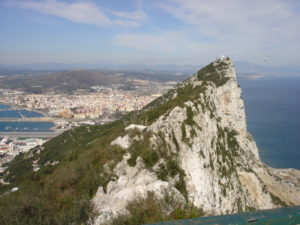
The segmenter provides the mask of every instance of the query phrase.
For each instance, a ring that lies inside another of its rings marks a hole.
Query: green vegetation
[[[191,132],[191,136],[192,138],[196,136],[197,136],[196,132],[194,128],[195,125],[198,129],[202,130],[201,129],[195,122],[193,118],[194,114],[192,108],[193,107],[187,106],[186,109],[187,115],[187,119],[182,123],[188,125],[191,127],[190,134]]]
[[[256,208],[249,206],[246,205],[246,212],[253,212],[257,210]]]
[[[179,190],[181,194],[186,198],[184,199],[188,199],[188,193],[186,188],[186,184],[184,178],[185,173],[184,172],[181,168],[179,171],[179,180],[177,183],[176,181],[175,188]]]
[[[239,157],[240,147],[235,137],[237,134],[235,131],[225,128],[218,127],[218,138],[211,141],[211,147],[216,149],[215,150],[217,163],[216,168],[221,178],[224,178],[223,183],[219,182],[219,184],[221,187],[221,192],[224,197],[226,197],[227,191],[233,189],[232,179],[237,179],[237,168],[239,164]],[[239,199],[237,202],[237,210],[243,210],[241,207],[242,204]],[[211,161],[209,166],[213,169],[213,164]]]
[[[271,197],[274,204],[286,207],[288,205],[283,201],[279,198],[279,197],[275,195],[270,192],[269,192]]]
[[[186,131],[184,123],[182,123],[181,126],[182,135],[181,140],[183,141],[187,141],[187,138]]]
[[[213,65],[213,63],[210,64],[204,68],[198,71],[197,76],[199,80],[207,81],[211,81],[212,82],[218,87],[223,85],[230,79],[221,74],[219,74],[216,69]],[[222,62],[217,66],[218,71],[223,69],[226,68],[226,63]]]
[[[141,198],[137,199],[133,201],[128,204],[127,209],[130,213],[129,215],[121,215],[116,218],[112,221],[112,225],[136,225],[152,223],[159,221],[170,221],[182,219],[193,218],[203,216],[204,214],[203,210],[186,204],[182,205],[178,205],[171,195],[170,197],[169,195],[170,201],[163,199],[156,199],[153,193],[149,192],[145,199]],[[170,206],[175,209],[169,214],[166,211],[169,210]]]
[[[180,151],[180,147],[176,138],[173,129],[172,131],[172,136],[173,142],[175,145],[177,153],[178,152]]]
[[[223,129],[219,127],[218,128],[218,137],[215,144],[216,149],[217,159],[219,165],[219,171],[221,175],[221,177],[226,177],[230,178],[236,169],[236,166],[238,162],[237,157],[238,159],[239,147],[236,138],[237,133],[234,131],[227,128]],[[223,166],[226,165],[228,166]]]
[[[203,157],[201,158],[205,158],[205,156],[202,149],[201,151],[200,149],[199,154]]]
[[[192,126],[196,123],[195,122],[193,119],[194,114],[192,110],[192,107],[188,106],[187,108],[186,106],[187,115],[187,119],[183,122],[186,124]]]
[[[0,224],[21,224],[47,224],[51,225],[58,224],[81,224],[86,222],[89,217],[93,217],[93,212],[90,204],[90,200],[94,195],[97,189],[101,185],[106,186],[110,179],[110,176],[101,176],[104,172],[103,165],[108,162],[112,162],[112,166],[122,159],[123,150],[115,146],[110,146],[110,141],[123,132],[122,122],[118,121],[113,123],[101,126],[93,126],[89,127],[91,133],[87,134],[87,127],[81,127],[66,132],[50,141],[44,145],[44,149],[39,155],[36,153],[31,155],[30,153],[20,155],[8,165],[8,173],[6,177],[7,181],[11,182],[13,187],[18,187],[19,191],[0,196]],[[33,172],[31,162],[39,158],[40,171]],[[58,159],[59,164],[53,166],[44,164]]]
[[[149,138],[145,138],[144,141],[134,141],[133,143],[129,149],[130,155],[131,153],[131,158],[127,161],[130,166],[135,166],[136,164],[136,160],[138,156],[141,156],[145,164],[146,168],[151,168],[157,163],[159,159],[159,155],[158,152],[150,148]]]
[[[143,160],[147,169],[151,170],[154,165],[158,163],[159,159],[163,159],[163,163],[160,163],[158,169],[154,171],[157,175],[159,179],[167,181],[169,178],[173,178],[177,175],[179,175],[179,181],[174,186],[187,198],[186,184],[184,178],[184,172],[179,166],[177,160],[179,155],[171,153],[170,146],[166,145],[164,134],[159,132],[156,138],[158,138],[157,143],[160,143],[156,148],[152,147],[150,142],[150,138],[156,135],[148,131],[143,134],[138,136],[142,139],[138,141],[134,141],[130,148],[128,150],[132,156],[127,161],[130,166],[135,166],[137,158],[141,157]]]
[[[242,202],[240,198],[238,198],[236,202],[237,207],[238,211],[238,213],[240,213],[244,212],[242,205]]]

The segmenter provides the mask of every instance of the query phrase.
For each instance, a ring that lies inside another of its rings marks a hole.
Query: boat
[[[256,218],[252,218],[247,220],[248,223],[257,222],[257,219]]]

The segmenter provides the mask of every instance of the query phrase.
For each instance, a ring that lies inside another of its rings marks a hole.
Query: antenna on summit
[[[217,57],[214,63],[218,64],[218,63],[226,61],[224,62],[226,62],[231,59],[229,57],[228,55],[222,55],[219,57]]]
[[[222,55],[215,60],[217,60],[224,61],[222,60],[229,59],[228,55]]]

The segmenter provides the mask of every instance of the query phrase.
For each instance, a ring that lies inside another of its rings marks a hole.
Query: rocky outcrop
[[[286,184],[274,183],[275,174],[272,169],[262,164],[259,159],[258,150],[252,137],[247,131],[244,104],[241,98],[241,90],[237,83],[235,70],[232,62],[228,57],[217,60],[201,70],[189,79],[179,84],[156,102],[146,107],[139,115],[140,121],[152,121],[147,126],[131,125],[125,129],[126,134],[115,139],[111,144],[120,146],[127,152],[122,161],[115,166],[110,175],[116,179],[110,181],[105,188],[101,186],[93,200],[95,207],[99,213],[99,217],[95,220],[95,224],[100,224],[120,214],[128,213],[125,206],[136,197],[145,197],[149,191],[160,197],[167,192],[173,194],[178,201],[191,204],[211,214],[223,214],[247,211],[253,209],[265,209],[277,207],[283,204],[299,204],[299,188],[295,185],[290,185],[292,197],[284,197],[290,194],[276,192],[278,185],[284,190]]]
[[[96,209],[102,213],[97,217],[96,224],[104,223],[109,219],[119,214],[124,214],[128,213],[126,209],[127,203],[138,197],[146,198],[148,193],[151,192],[155,193],[159,198],[163,198],[163,195],[167,192],[172,194],[178,203],[184,203],[185,199],[175,187],[168,182],[157,179],[157,176],[152,172],[146,169],[145,168],[142,158],[137,158],[137,162],[136,166],[132,167],[128,165],[127,161],[130,157],[130,155],[126,154],[121,162],[114,168],[114,172],[116,179],[109,182],[104,192],[103,187],[99,188],[94,199],[93,200],[97,208]]]

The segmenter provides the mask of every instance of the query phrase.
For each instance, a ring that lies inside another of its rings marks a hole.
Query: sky
[[[257,64],[282,65],[296,64],[300,66],[300,1],[296,0],[205,0],[84,0],[0,0],[0,64],[57,63],[108,63],[131,64],[139,63],[148,64],[178,64],[203,65],[210,62],[220,55],[228,55],[235,60],[242,60]],[[270,59],[265,62],[266,57]]]

